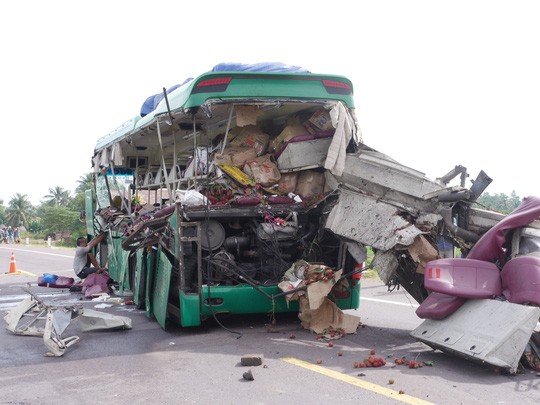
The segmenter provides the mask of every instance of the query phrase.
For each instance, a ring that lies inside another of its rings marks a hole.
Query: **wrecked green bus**
[[[360,287],[358,277],[365,254],[357,245],[325,228],[325,221],[337,197],[337,187],[330,174],[342,174],[346,153],[357,151],[361,138],[354,111],[353,84],[346,77],[312,73],[298,67],[281,64],[220,64],[208,72],[147,98],[138,114],[98,140],[93,153],[94,189],[86,192],[86,224],[89,238],[104,230],[109,235],[98,247],[99,258],[122,292],[132,292],[134,303],[165,328],[170,321],[185,327],[200,325],[204,320],[217,314],[272,314],[299,310],[299,301],[291,298],[301,296],[309,283],[323,280],[332,283],[327,297],[338,309],[353,309],[359,307]]]

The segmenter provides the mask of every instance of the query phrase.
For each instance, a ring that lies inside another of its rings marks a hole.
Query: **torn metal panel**
[[[333,208],[327,219],[326,227],[337,235],[353,240],[365,245],[371,246],[375,249],[386,251],[391,249],[398,245],[409,246],[422,231],[399,215],[400,211],[395,206],[379,201],[372,197],[346,190],[342,190],[339,201]]]
[[[346,242],[347,249],[348,251],[353,257],[357,263],[364,263],[367,259],[367,250],[365,246],[359,243],[351,242]]]
[[[381,251],[377,251],[374,256],[372,262],[372,266],[377,272],[381,280],[384,284],[388,284],[393,278],[399,265],[396,257],[395,253],[391,251],[385,252]]]
[[[42,336],[44,332],[44,325],[37,325],[37,322],[45,320],[45,313],[42,309],[38,308],[38,302],[31,297],[28,297],[22,301],[9,311],[4,317],[7,324],[6,328],[13,333],[18,335],[37,336]],[[25,322],[20,322],[23,318]]]
[[[514,374],[517,370],[520,359],[529,341],[540,316],[540,308],[515,304],[503,301],[483,299],[469,300],[455,312],[447,318],[440,320],[427,320],[410,333],[414,338],[432,347],[470,360],[488,363],[508,370]]]
[[[469,210],[469,214],[466,219],[467,221],[466,228],[471,231],[480,234],[485,232],[491,228],[506,216],[500,213],[480,209],[470,208]]]
[[[42,336],[44,343],[48,350],[47,355],[57,357],[62,356],[67,348],[79,341],[79,336],[74,336],[62,339],[61,335],[65,330],[71,321],[73,312],[78,313],[78,309],[71,306],[68,308],[59,308],[45,305],[37,300],[33,296],[22,301],[5,316],[4,318],[7,323],[7,329],[17,335],[34,336]]]
[[[352,158],[347,161],[350,175],[354,174],[360,179],[364,179],[378,185],[422,199],[425,194],[446,188],[440,184],[427,178],[424,173],[401,164],[390,157],[382,153],[374,151],[363,150],[355,155],[348,155]]]
[[[45,345],[49,351],[46,354],[47,356],[60,357],[65,353],[66,349],[81,340],[77,335],[62,339],[61,334],[69,324],[71,319],[71,311],[61,310],[52,310],[51,308],[47,308],[47,313],[45,327],[43,335],[43,340]],[[55,329],[58,324],[59,330]]]
[[[73,313],[72,309],[63,308],[59,308],[54,311],[54,315],[52,318],[53,325],[56,332],[61,335],[69,325],[72,319]]]
[[[61,357],[68,348],[80,340],[78,336],[64,338],[60,337],[74,318],[78,319],[82,331],[103,330],[132,329],[131,318],[103,313],[87,309],[83,309],[82,305],[47,305],[28,288],[24,288],[31,296],[21,302],[5,315],[4,319],[7,324],[6,328],[17,335],[42,336],[44,343],[48,350],[46,356]]]
[[[435,212],[437,202],[435,198],[428,199],[424,196],[431,194],[434,198],[439,193],[447,189],[442,185],[425,177],[424,173],[418,171],[402,165],[388,156],[378,152],[369,150],[362,150],[354,154],[347,154],[345,168],[342,174],[338,179],[343,185],[361,190],[367,193],[381,197],[386,201],[394,202],[415,211],[430,212]]]
[[[85,309],[84,311],[77,319],[79,326],[83,332],[105,330],[117,330],[132,329],[132,320],[127,317],[114,315],[96,311],[89,309]]]

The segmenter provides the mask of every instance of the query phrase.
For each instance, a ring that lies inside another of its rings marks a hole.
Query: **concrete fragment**
[[[251,370],[248,371],[244,373],[243,374],[243,378],[248,381],[253,381],[254,379],[253,375]]]
[[[370,196],[343,189],[339,200],[328,216],[325,226],[335,234],[378,250],[387,251],[398,245],[405,246],[412,244],[417,235],[424,233],[400,215],[401,211],[393,205],[384,202]]]
[[[258,366],[262,364],[263,356],[262,354],[250,354],[242,356],[241,361],[241,365],[244,366]]]

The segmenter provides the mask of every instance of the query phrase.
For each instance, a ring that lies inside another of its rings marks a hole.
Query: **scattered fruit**
[[[399,394],[405,394],[405,391],[403,390],[399,390]]]
[[[292,333],[289,337],[289,339],[294,339],[297,337],[293,334]]]
[[[394,382],[395,382],[393,378],[390,378],[388,382],[388,384],[394,384]]]
[[[333,347],[334,345],[334,344],[331,340],[328,344],[329,347]]]
[[[322,364],[322,360],[321,359],[317,359],[316,362],[316,364]]]
[[[370,352],[371,355],[375,355],[376,353],[376,352],[373,348]]]
[[[343,352],[338,352],[338,356],[343,356]]]

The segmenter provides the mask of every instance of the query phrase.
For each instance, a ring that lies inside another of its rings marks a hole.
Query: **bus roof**
[[[188,80],[168,93],[167,98],[163,97],[154,110],[143,116],[138,115],[130,119],[108,134],[97,141],[95,153],[117,141],[134,134],[150,124],[159,116],[170,113],[188,113],[210,101],[224,102],[228,101],[235,102],[294,101],[340,101],[350,108],[354,108],[353,95],[353,86],[350,80],[343,76],[335,75],[306,73],[245,71],[218,71],[205,73],[192,80]]]

